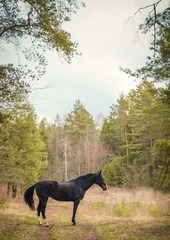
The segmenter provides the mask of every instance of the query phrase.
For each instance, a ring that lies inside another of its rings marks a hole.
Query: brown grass
[[[43,239],[43,236],[48,236],[47,240],[58,239],[69,239],[69,234],[74,239],[83,239],[86,234],[86,239],[102,239],[106,240],[111,239],[169,239],[170,230],[170,194],[166,194],[150,189],[143,188],[139,189],[131,190],[110,187],[107,191],[103,192],[99,187],[95,186],[88,190],[78,209],[76,217],[78,224],[75,231],[71,228],[72,206],[73,208],[73,203],[57,202],[55,200],[49,199],[47,206],[46,215],[51,227],[46,230],[43,229],[39,234],[40,229],[36,228],[35,229],[39,235],[34,239]],[[30,210],[24,202],[23,197],[20,196],[15,199],[8,199],[8,203],[5,208],[0,208],[0,215],[2,216],[3,222],[0,221],[0,226],[4,227],[3,220],[11,218],[11,227],[18,221],[23,230],[26,223],[29,229],[36,224],[36,212]],[[37,206],[38,200],[36,196],[34,196],[35,206]],[[10,229],[10,225],[6,229],[6,234]],[[5,221],[7,225],[9,221]],[[12,220],[13,217],[16,221]]]
[[[159,213],[154,215],[162,218],[169,219],[170,215],[170,194],[162,193],[158,191],[154,191],[153,189],[142,188],[140,189],[130,190],[119,188],[110,187],[106,192],[101,191],[98,187],[94,186],[87,192],[82,205],[80,205],[81,210],[87,218],[90,216],[94,218],[98,221],[104,220],[105,221],[111,221],[114,219],[123,218],[116,215],[114,210],[114,206],[117,205],[121,207],[123,202],[127,205],[126,206],[136,204],[141,206],[135,210],[128,218],[136,220],[140,220],[146,221],[149,219],[153,219],[152,211]],[[93,203],[97,205],[101,203],[105,203],[103,207],[93,207]],[[90,211],[88,210],[90,206]]]

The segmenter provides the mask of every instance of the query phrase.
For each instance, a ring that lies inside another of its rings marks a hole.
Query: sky
[[[142,11],[142,14],[138,14],[132,18],[135,12],[141,7],[151,4],[155,0],[84,0],[86,6],[78,10],[76,14],[72,15],[71,22],[62,25],[64,29],[71,33],[72,41],[79,43],[78,50],[83,55],[74,57],[70,65],[60,58],[56,52],[52,51],[46,53],[48,64],[46,73],[39,82],[34,82],[32,86],[33,90],[28,99],[33,105],[38,116],[39,120],[45,117],[49,122],[53,122],[58,113],[61,117],[72,111],[75,101],[79,99],[86,109],[95,119],[98,115],[109,116],[111,105],[116,104],[117,99],[121,93],[127,94],[132,89],[134,89],[139,82],[135,82],[134,79],[130,78],[118,68],[120,67],[134,69],[144,66],[146,56],[150,54],[149,47],[150,35],[141,35],[137,34],[138,28],[138,24],[143,21],[147,10]],[[167,5],[168,1],[164,0],[159,7],[163,8]],[[5,60],[1,54],[0,64]],[[13,58],[17,57],[13,55]],[[44,89],[38,89],[44,87]]]

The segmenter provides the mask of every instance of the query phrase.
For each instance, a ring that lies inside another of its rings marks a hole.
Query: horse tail
[[[33,197],[34,190],[37,185],[37,183],[35,184],[26,190],[24,194],[24,198],[25,202],[29,207],[31,210],[35,210],[34,202]]]

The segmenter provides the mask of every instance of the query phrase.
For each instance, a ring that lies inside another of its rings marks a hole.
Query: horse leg
[[[78,205],[79,205],[80,201],[79,199],[75,201],[74,202],[73,213],[72,220],[74,227],[76,225],[75,218],[76,213]]]
[[[41,210],[40,210],[42,214],[44,222],[46,226],[50,226],[49,225],[46,219],[45,212],[46,206],[48,199],[49,198],[47,198],[43,199],[43,201],[41,203]]]
[[[37,209],[38,222],[41,226],[40,214],[41,210],[41,200],[39,198],[39,203]]]

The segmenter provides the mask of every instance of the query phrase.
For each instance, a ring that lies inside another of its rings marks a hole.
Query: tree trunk
[[[86,153],[87,161],[86,159],[87,165],[86,163],[87,167],[87,171],[89,172],[90,169],[89,164],[90,163],[89,158],[89,141],[88,132],[87,130],[86,137],[86,144],[85,142],[86,146]]]
[[[16,187],[14,183],[12,183],[12,197],[15,198],[16,198],[17,190],[17,185]]]
[[[133,126],[132,131],[132,141],[134,141],[134,134],[135,130]]]
[[[150,137],[150,145],[151,151],[153,146],[152,134],[151,130],[149,131]]]
[[[65,137],[64,150],[65,164],[65,181],[68,181],[68,167],[67,154],[67,144],[68,146],[67,142],[68,144],[67,137],[68,136]]]
[[[12,182],[8,181],[7,191],[7,195],[8,197],[10,193],[11,183]]]
[[[155,143],[155,127],[153,127],[153,146]]]
[[[127,166],[128,164],[128,155],[129,157],[128,145],[127,132],[127,127],[125,122],[125,136],[126,146],[126,150],[127,162]]]
[[[169,166],[170,165],[170,161],[169,161],[166,167],[164,175],[160,185],[161,189],[163,185],[167,175]]]
[[[81,137],[79,134],[78,139],[78,154],[77,158],[78,162],[78,173],[80,177],[81,173],[81,161],[80,156],[81,154],[80,153],[81,149],[79,148],[81,148],[80,143],[81,145]]]

